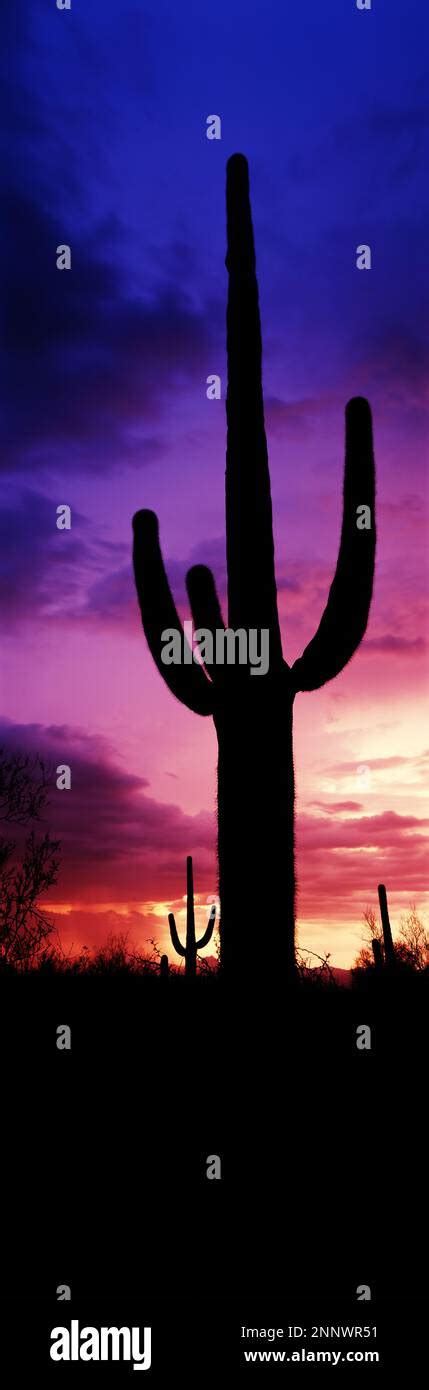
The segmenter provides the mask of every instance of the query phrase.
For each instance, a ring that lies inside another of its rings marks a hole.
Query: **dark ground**
[[[292,1323],[302,1298],[313,1319],[338,1300],[367,1323],[377,1310],[397,1325],[399,1304],[413,1310],[428,1290],[417,1252],[427,1243],[425,1157],[427,1085],[427,982],[420,980],[385,991],[300,992],[293,998],[274,986],[264,995],[230,996],[218,979],[200,979],[191,986],[183,979],[35,979],[4,979],[0,985],[3,1074],[3,1210],[10,1220],[2,1241],[1,1294],[11,1315],[49,1299],[50,1325],[76,1313],[82,1299],[123,1299],[121,1318],[130,1298],[158,1300],[164,1321],[178,1317],[178,1298],[188,1299],[181,1326],[198,1298],[211,1300],[201,1307],[201,1326],[214,1299],[281,1299]],[[356,1027],[364,1022],[372,1027],[372,1051],[356,1049]],[[66,1022],[72,1030],[71,1052],[56,1050],[56,1028]],[[221,1156],[222,1180],[206,1179],[207,1155]],[[73,1303],[56,1303],[54,1290],[61,1283],[71,1284]],[[376,1303],[356,1303],[356,1288],[369,1283]],[[223,1302],[216,1323],[222,1328]]]

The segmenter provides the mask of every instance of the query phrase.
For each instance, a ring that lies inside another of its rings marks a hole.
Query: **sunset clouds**
[[[428,671],[427,580],[427,218],[423,177],[425,137],[423,81],[407,79],[424,49],[424,16],[416,0],[388,9],[366,34],[353,5],[274,8],[242,1],[178,11],[164,0],[153,9],[107,0],[87,0],[68,26],[40,0],[28,6],[6,5],[8,67],[3,73],[9,129],[0,131],[5,191],[0,279],[4,308],[0,411],[2,738],[72,766],[72,792],[50,796],[49,827],[62,841],[61,876],[53,895],[65,940],[92,944],[124,920],[137,941],[154,936],[167,947],[167,910],[182,911],[186,854],[193,853],[202,909],[215,888],[215,737],[211,724],[183,710],[165,689],[144,644],[131,571],[131,517],[142,505],[157,511],[168,573],[180,615],[189,618],[184,574],[196,562],[211,566],[225,606],[225,162],[234,149],[243,149],[249,160],[263,329],[266,420],[272,483],[278,591],[284,654],[290,663],[299,656],[319,623],[334,572],[340,527],[345,403],[352,394],[368,395],[373,410],[377,469],[378,548],[373,606],[362,647],[336,682],[295,702],[298,912],[302,942],[347,966],[358,948],[361,914],[385,880],[394,924],[411,899],[424,907],[428,829],[425,691]],[[205,114],[220,109],[223,141],[205,141]],[[373,247],[372,273],[356,272],[355,247],[365,241]],[[72,248],[72,271],[56,271],[56,246],[65,242]],[[222,400],[208,402],[205,379],[214,371],[222,377]],[[65,502],[73,509],[70,532],[56,530],[56,507]]]
[[[203,918],[206,905],[217,892],[214,811],[186,815],[174,801],[162,802],[155,798],[147,780],[121,767],[106,739],[66,727],[20,726],[4,720],[0,726],[0,746],[41,755],[51,771],[51,790],[41,829],[54,829],[61,842],[61,870],[58,883],[48,896],[63,943],[100,942],[105,931],[126,930],[139,945],[147,944],[153,936],[168,950],[168,911],[184,912],[184,866],[187,853],[194,856],[198,911]],[[398,912],[423,896],[429,817],[387,810],[369,815],[362,801],[327,801],[310,803],[308,811],[298,810],[296,836],[300,939],[309,950],[323,944],[323,932],[330,933],[333,956],[346,964],[366,905],[375,901],[377,882],[388,881],[391,902]],[[374,771],[388,772],[392,765],[412,763],[414,778],[424,777],[429,761],[428,752],[420,759],[374,759]],[[58,792],[54,771],[66,753],[72,770],[71,792]],[[356,771],[348,762],[331,768],[340,781]],[[243,902],[252,891],[251,865],[248,884],[243,885]],[[335,923],[331,915],[335,903]]]

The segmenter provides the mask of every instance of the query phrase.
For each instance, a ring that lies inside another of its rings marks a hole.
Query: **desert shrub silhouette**
[[[283,658],[277,606],[270,483],[263,408],[261,335],[247,162],[241,153],[230,157],[227,167],[227,268],[229,275],[227,319],[228,388],[227,392],[226,527],[229,629],[268,629],[270,659],[267,675],[253,676],[249,665],[212,665],[207,671],[187,654],[188,663],[165,665],[161,657],[163,631],[171,628],[182,631],[163,563],[156,514],[143,509],[134,516],[134,569],[144,631],[153,658],[170,691],[190,709],[202,716],[213,715],[218,739],[218,837],[221,967],[229,978],[246,974],[259,982],[264,974],[272,979],[272,952],[260,948],[264,930],[275,938],[276,976],[293,977],[295,961],[294,780],[292,741],[292,711],[296,692],[318,689],[341,672],[357,648],[366,629],[372,592],[375,550],[375,494],[371,412],[366,399],[353,398],[346,407],[346,444],[342,527],[336,571],[318,630],[292,668]],[[187,588],[195,627],[213,631],[225,626],[211,570],[198,564],[187,574]],[[363,503],[371,508],[371,529],[357,529],[357,510]],[[182,656],[188,646],[182,632]]]

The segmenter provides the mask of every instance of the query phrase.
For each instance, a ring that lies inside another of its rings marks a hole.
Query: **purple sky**
[[[61,880],[51,896],[65,941],[97,941],[124,922],[138,941],[154,933],[166,945],[166,913],[184,897],[186,853],[193,852],[202,919],[216,886],[214,805],[216,744],[212,727],[175,703],[154,668],[141,633],[130,565],[131,515],[142,505],[157,510],[170,579],[183,617],[187,614],[184,578],[190,564],[203,559],[225,586],[224,501],[225,403],[206,400],[206,377],[216,371],[225,383],[225,164],[239,148],[249,159],[264,344],[264,379],[284,653],[289,661],[299,655],[319,622],[335,566],[340,521],[345,403],[352,394],[368,395],[373,410],[378,478],[378,552],[373,607],[364,644],[342,676],[319,693],[297,697],[295,709],[298,905],[302,943],[348,965],[359,945],[361,915],[381,879],[388,885],[394,926],[411,900],[424,907],[427,762],[423,688],[427,675],[427,290],[427,20],[419,0],[391,0],[360,13],[352,0],[292,5],[222,1],[215,6],[130,3],[124,0],[73,0],[71,12],[58,12],[52,0],[4,1],[2,59],[6,119],[1,126],[4,202],[1,271],[6,309],[1,418],[3,617],[2,703],[5,741],[41,750],[73,768],[72,792],[51,797],[50,825],[63,841]],[[72,247],[72,270],[58,273],[54,248],[65,241]],[[56,507],[66,501],[72,508],[72,531],[56,531]],[[222,140],[206,140],[206,116],[215,111],[222,119]],[[372,272],[356,271],[356,246],[371,244]]]

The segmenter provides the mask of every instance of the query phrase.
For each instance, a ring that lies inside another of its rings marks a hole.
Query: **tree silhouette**
[[[400,962],[410,967],[416,971],[427,971],[429,967],[429,936],[422,921],[417,912],[415,904],[411,904],[407,914],[401,917],[399,938],[395,944],[395,953]]]
[[[269,670],[265,676],[253,676],[249,665],[215,663],[207,670],[191,657],[169,587],[159,542],[157,517],[150,511],[140,510],[134,518],[134,570],[144,630],[155,663],[174,696],[197,714],[213,716],[218,738],[218,847],[221,912],[221,967],[230,977],[272,975],[272,952],[260,948],[265,938],[275,942],[276,974],[293,976],[295,962],[294,779],[292,744],[292,710],[296,692],[318,689],[342,670],[358,647],[366,628],[372,591],[375,549],[374,478],[371,413],[366,399],[351,399],[346,409],[346,448],[342,529],[336,571],[319,628],[300,658],[290,667],[283,658],[277,604],[269,470],[264,422],[261,364],[262,349],[247,161],[238,153],[227,164],[227,268],[229,276],[227,319],[228,388],[227,395],[226,522],[229,628],[233,630],[265,629],[269,634]],[[225,627],[213,575],[201,564],[188,571],[187,588],[195,627],[214,631]],[[162,633],[169,628],[182,633],[182,662],[165,666],[162,660]],[[371,509],[371,528],[358,529],[357,510],[363,504]]]
[[[33,820],[38,819],[45,804],[50,780],[49,770],[43,760],[38,756],[23,755],[17,752],[11,753],[0,747],[0,820],[25,825]]]
[[[378,921],[375,909],[371,906],[367,906],[363,914],[363,920],[365,924],[365,930],[363,938],[364,944],[360,949],[354,963],[354,969],[365,970],[376,965],[379,970],[384,964],[383,937],[382,924]]]
[[[47,832],[39,838],[33,828],[20,845],[14,840],[0,838],[0,968],[29,968],[39,961],[47,938],[54,932],[54,923],[39,905],[39,898],[57,881],[59,841],[53,840]],[[46,801],[50,778],[48,769],[41,759],[8,752],[0,748],[0,820],[22,827],[39,820]]]

